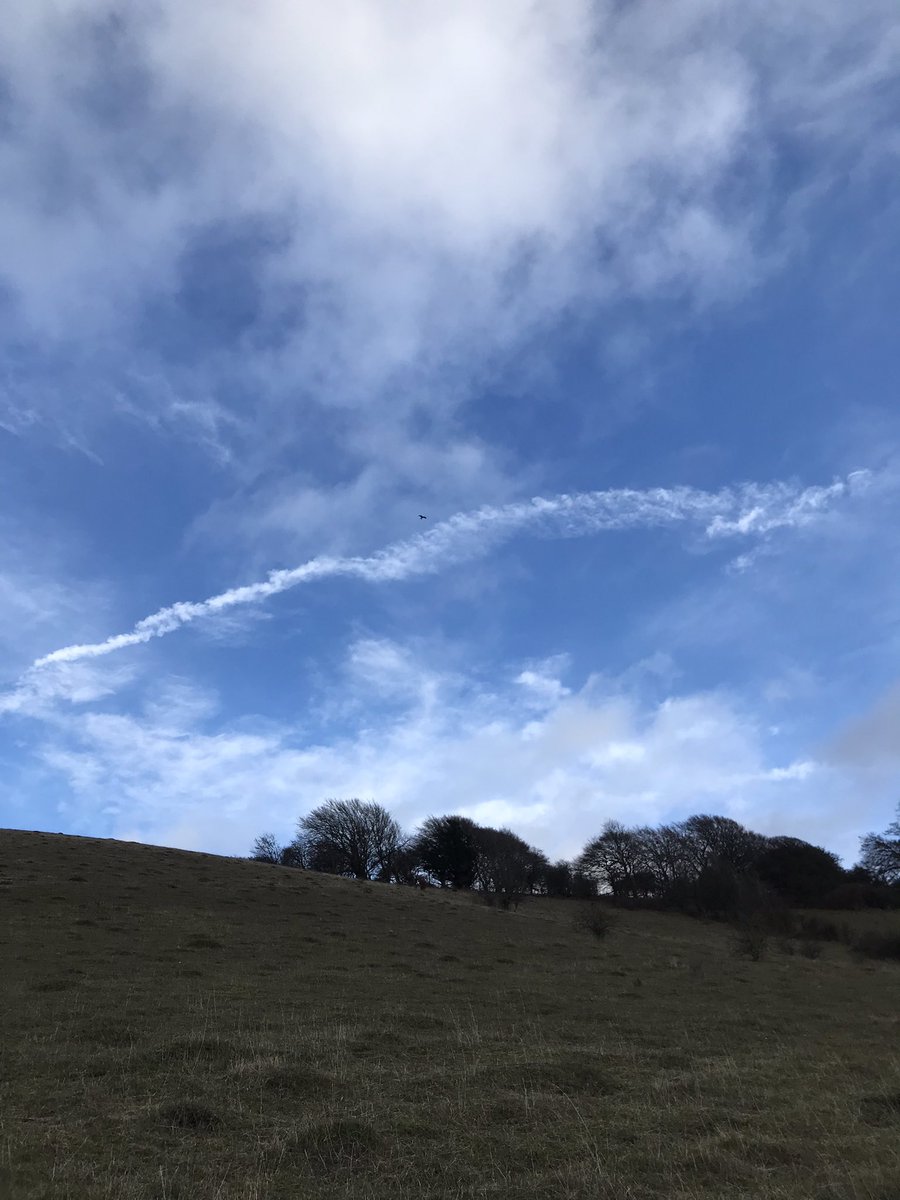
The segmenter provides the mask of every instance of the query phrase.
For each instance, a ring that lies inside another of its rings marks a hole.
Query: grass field
[[[413,1200],[495,1196],[517,1200],[741,1200],[900,1200],[900,965],[856,960],[842,945],[826,944],[815,960],[774,942],[758,963],[735,956],[728,928],[671,915],[615,911],[613,931],[602,941],[575,927],[576,902],[534,900],[513,914],[485,907],[473,897],[368,884],[236,860],[107,841],[0,831],[3,1056],[0,1104],[0,1197],[141,1200],[219,1200],[322,1197]],[[900,914],[827,914],[841,921],[900,922]]]

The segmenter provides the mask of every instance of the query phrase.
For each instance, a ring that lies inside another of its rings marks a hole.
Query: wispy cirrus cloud
[[[435,573],[454,564],[477,557],[516,533],[527,531],[550,537],[579,537],[605,531],[697,524],[708,538],[764,534],[779,528],[804,526],[826,511],[832,503],[865,486],[869,474],[860,471],[830,485],[804,488],[782,483],[745,485],[712,493],[684,487],[643,490],[617,489],[560,495],[459,513],[425,533],[391,545],[371,555],[345,558],[319,557],[292,569],[272,571],[264,581],[230,589],[200,602],[178,602],[142,619],[132,630],[96,643],[66,646],[40,657],[33,669],[98,657],[163,636],[199,619],[213,617],[239,606],[255,604],[305,583],[336,576],[354,576],[371,583],[387,583]]]

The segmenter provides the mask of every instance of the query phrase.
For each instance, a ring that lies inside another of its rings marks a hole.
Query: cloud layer
[[[182,680],[162,681],[139,716],[89,711],[67,716],[39,755],[45,765],[69,781],[73,794],[65,819],[89,826],[101,819],[114,836],[234,853],[243,853],[264,825],[288,839],[298,816],[329,795],[376,797],[410,828],[431,813],[461,811],[487,823],[508,824],[551,854],[572,854],[610,818],[650,823],[700,810],[728,814],[763,832],[808,835],[811,820],[829,843],[849,857],[855,853],[859,809],[848,805],[847,779],[824,765],[785,756],[735,698],[720,692],[651,698],[626,681],[590,678],[576,689],[561,682],[561,662],[532,663],[515,677],[488,688],[465,675],[443,669],[413,647],[382,639],[364,639],[349,646],[341,676],[330,685],[342,704],[341,732],[315,742],[292,723],[244,722],[229,726],[218,719],[215,696]]]
[[[5,319],[18,340],[7,361],[6,426],[20,431],[123,412],[178,431],[223,455],[270,434],[272,420],[290,437],[306,405],[376,411],[398,421],[423,408],[434,417],[459,405],[471,383],[535,344],[534,331],[616,299],[663,295],[704,302],[751,286],[800,232],[815,191],[847,176],[864,151],[890,157],[891,140],[872,136],[890,120],[899,41],[893,0],[737,5],[715,0],[672,0],[665,5],[594,0],[426,3],[351,0],[320,6],[273,0],[127,5],[111,0],[34,0],[3,41],[0,64],[6,84],[0,128]],[[73,400],[64,373],[88,371],[100,358],[106,380]],[[41,381],[21,347],[40,344]],[[254,421],[246,421],[248,406],[235,377],[253,389]],[[816,182],[795,172],[806,161],[816,164]],[[118,364],[116,342],[129,348]]]

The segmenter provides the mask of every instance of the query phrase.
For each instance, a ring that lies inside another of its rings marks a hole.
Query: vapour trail
[[[433,573],[481,554],[512,535],[527,530],[543,536],[579,537],[605,530],[660,527],[688,523],[700,524],[709,538],[761,535],[777,528],[807,525],[837,500],[864,485],[870,473],[859,470],[830,485],[802,489],[786,483],[746,484],[712,493],[685,487],[642,490],[618,489],[559,495],[458,513],[424,533],[391,544],[367,557],[317,557],[292,569],[273,570],[263,581],[237,587],[201,601],[175,603],[140,620],[130,632],[116,634],[101,642],[62,647],[36,660],[31,670],[101,656],[166,635],[202,617],[212,616],[239,605],[256,603],[316,579],[350,575],[374,583],[393,582]]]

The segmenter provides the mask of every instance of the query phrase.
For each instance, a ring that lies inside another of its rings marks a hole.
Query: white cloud
[[[339,558],[321,556],[292,569],[272,570],[265,581],[238,587],[199,602],[178,602],[140,620],[130,632],[115,635],[102,642],[67,646],[44,655],[33,664],[34,670],[106,655],[168,634],[196,620],[213,617],[239,606],[255,604],[307,582],[335,576],[355,576],[372,583],[396,582],[436,572],[478,556],[518,532],[533,530],[546,536],[577,537],[613,529],[672,526],[694,522],[711,538],[769,532],[775,529],[806,525],[826,511],[830,502],[852,494],[869,478],[865,472],[855,472],[851,481],[804,489],[781,483],[766,485],[749,484],[711,494],[689,488],[621,489],[561,495],[458,513],[425,533],[392,545],[367,557]]]
[[[529,691],[536,704],[542,707],[558,701],[569,694],[569,689],[557,678],[548,671],[552,669],[552,664],[548,664],[541,670],[527,669],[519,673],[515,678],[515,682]]]
[[[53,721],[60,700],[77,705],[87,704],[116,694],[136,676],[134,665],[100,666],[93,662],[76,661],[57,664],[51,672],[28,672],[14,688],[0,694],[0,716],[12,714]]]
[[[113,835],[230,853],[243,853],[265,826],[287,838],[298,815],[331,795],[375,797],[410,826],[431,813],[462,811],[485,823],[509,824],[550,854],[571,854],[611,816],[629,823],[652,823],[702,810],[731,815],[764,833],[789,833],[822,841],[853,857],[860,811],[848,807],[839,773],[805,760],[772,762],[756,720],[728,697],[712,693],[672,696],[660,703],[640,701],[594,679],[574,693],[544,697],[539,715],[518,683],[505,691],[487,690],[458,674],[445,674],[393,643],[362,641],[349,650],[350,675],[336,686],[342,696],[361,670],[377,686],[385,673],[422,681],[422,692],[409,687],[400,710],[369,705],[359,723],[311,746],[290,724],[210,728],[209,695],[165,711],[148,706],[140,719],[104,712],[69,714],[43,747],[42,761],[65,778],[76,795],[73,812],[89,828],[110,801],[122,807],[110,826]],[[190,701],[191,687],[179,680],[176,691]]]
[[[893,0],[736,6],[716,0],[671,0],[665,5],[594,0],[426,3],[344,0],[328,5],[161,0],[150,9],[102,0],[35,0],[7,32],[0,55],[12,119],[0,144],[5,283],[27,336],[108,346],[139,318],[141,337],[149,333],[145,302],[178,296],[196,239],[213,228],[261,230],[250,275],[258,294],[256,321],[215,352],[207,380],[239,371],[254,384],[256,418],[274,391],[294,414],[310,400],[328,406],[351,404],[375,413],[454,408],[476,379],[512,348],[534,346],[533,331],[574,307],[625,295],[674,294],[701,301],[745,288],[765,269],[796,214],[772,186],[783,144],[803,146],[823,187],[863,154],[891,155],[890,139],[871,136],[892,116],[887,86],[898,63],[898,21]],[[139,389],[149,419],[177,422],[226,457],[228,438],[251,436],[252,423],[233,430],[201,380],[192,399],[166,388]],[[10,424],[36,421],[37,398],[9,396]]]

